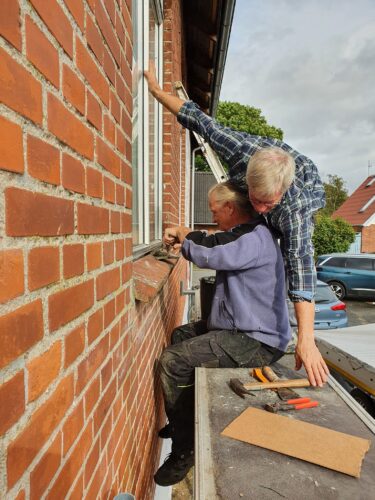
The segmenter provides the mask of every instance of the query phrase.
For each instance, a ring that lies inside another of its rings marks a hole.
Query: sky
[[[369,174],[375,174],[375,0],[237,0],[230,39],[220,100],[234,101],[260,108],[268,123],[284,130],[284,141],[301,153],[311,158],[317,166],[324,181],[328,180],[328,174],[338,175],[344,179],[349,195],[368,177],[368,163],[373,164]]]

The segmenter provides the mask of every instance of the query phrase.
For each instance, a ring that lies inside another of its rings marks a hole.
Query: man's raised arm
[[[159,102],[175,115],[177,116],[178,113],[185,101],[176,96],[169,94],[162,89],[161,88],[156,78],[155,69],[154,65],[150,62],[150,66],[148,71],[144,71],[144,75],[148,83],[148,87],[150,92],[155,98]]]

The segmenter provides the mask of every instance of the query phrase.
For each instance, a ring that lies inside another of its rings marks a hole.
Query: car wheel
[[[346,295],[346,291],[345,287],[342,283],[335,281],[330,281],[328,283],[333,291],[336,295],[339,300],[340,300],[344,299]]]
[[[350,393],[353,398],[373,417],[375,416],[375,406],[371,398],[367,395],[361,390],[357,388],[354,388]]]

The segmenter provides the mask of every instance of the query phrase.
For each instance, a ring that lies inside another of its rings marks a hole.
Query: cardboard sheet
[[[371,442],[362,438],[339,432],[284,416],[253,408],[248,408],[244,412],[225,428],[221,434],[225,436],[252,444],[332,469],[352,476],[359,477],[363,459],[370,446]]]

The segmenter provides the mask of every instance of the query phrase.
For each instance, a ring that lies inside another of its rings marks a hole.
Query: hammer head
[[[250,395],[255,396],[255,394],[245,388],[242,382],[237,378],[231,378],[229,382],[229,386],[236,394],[242,398],[244,398],[246,393]]]

